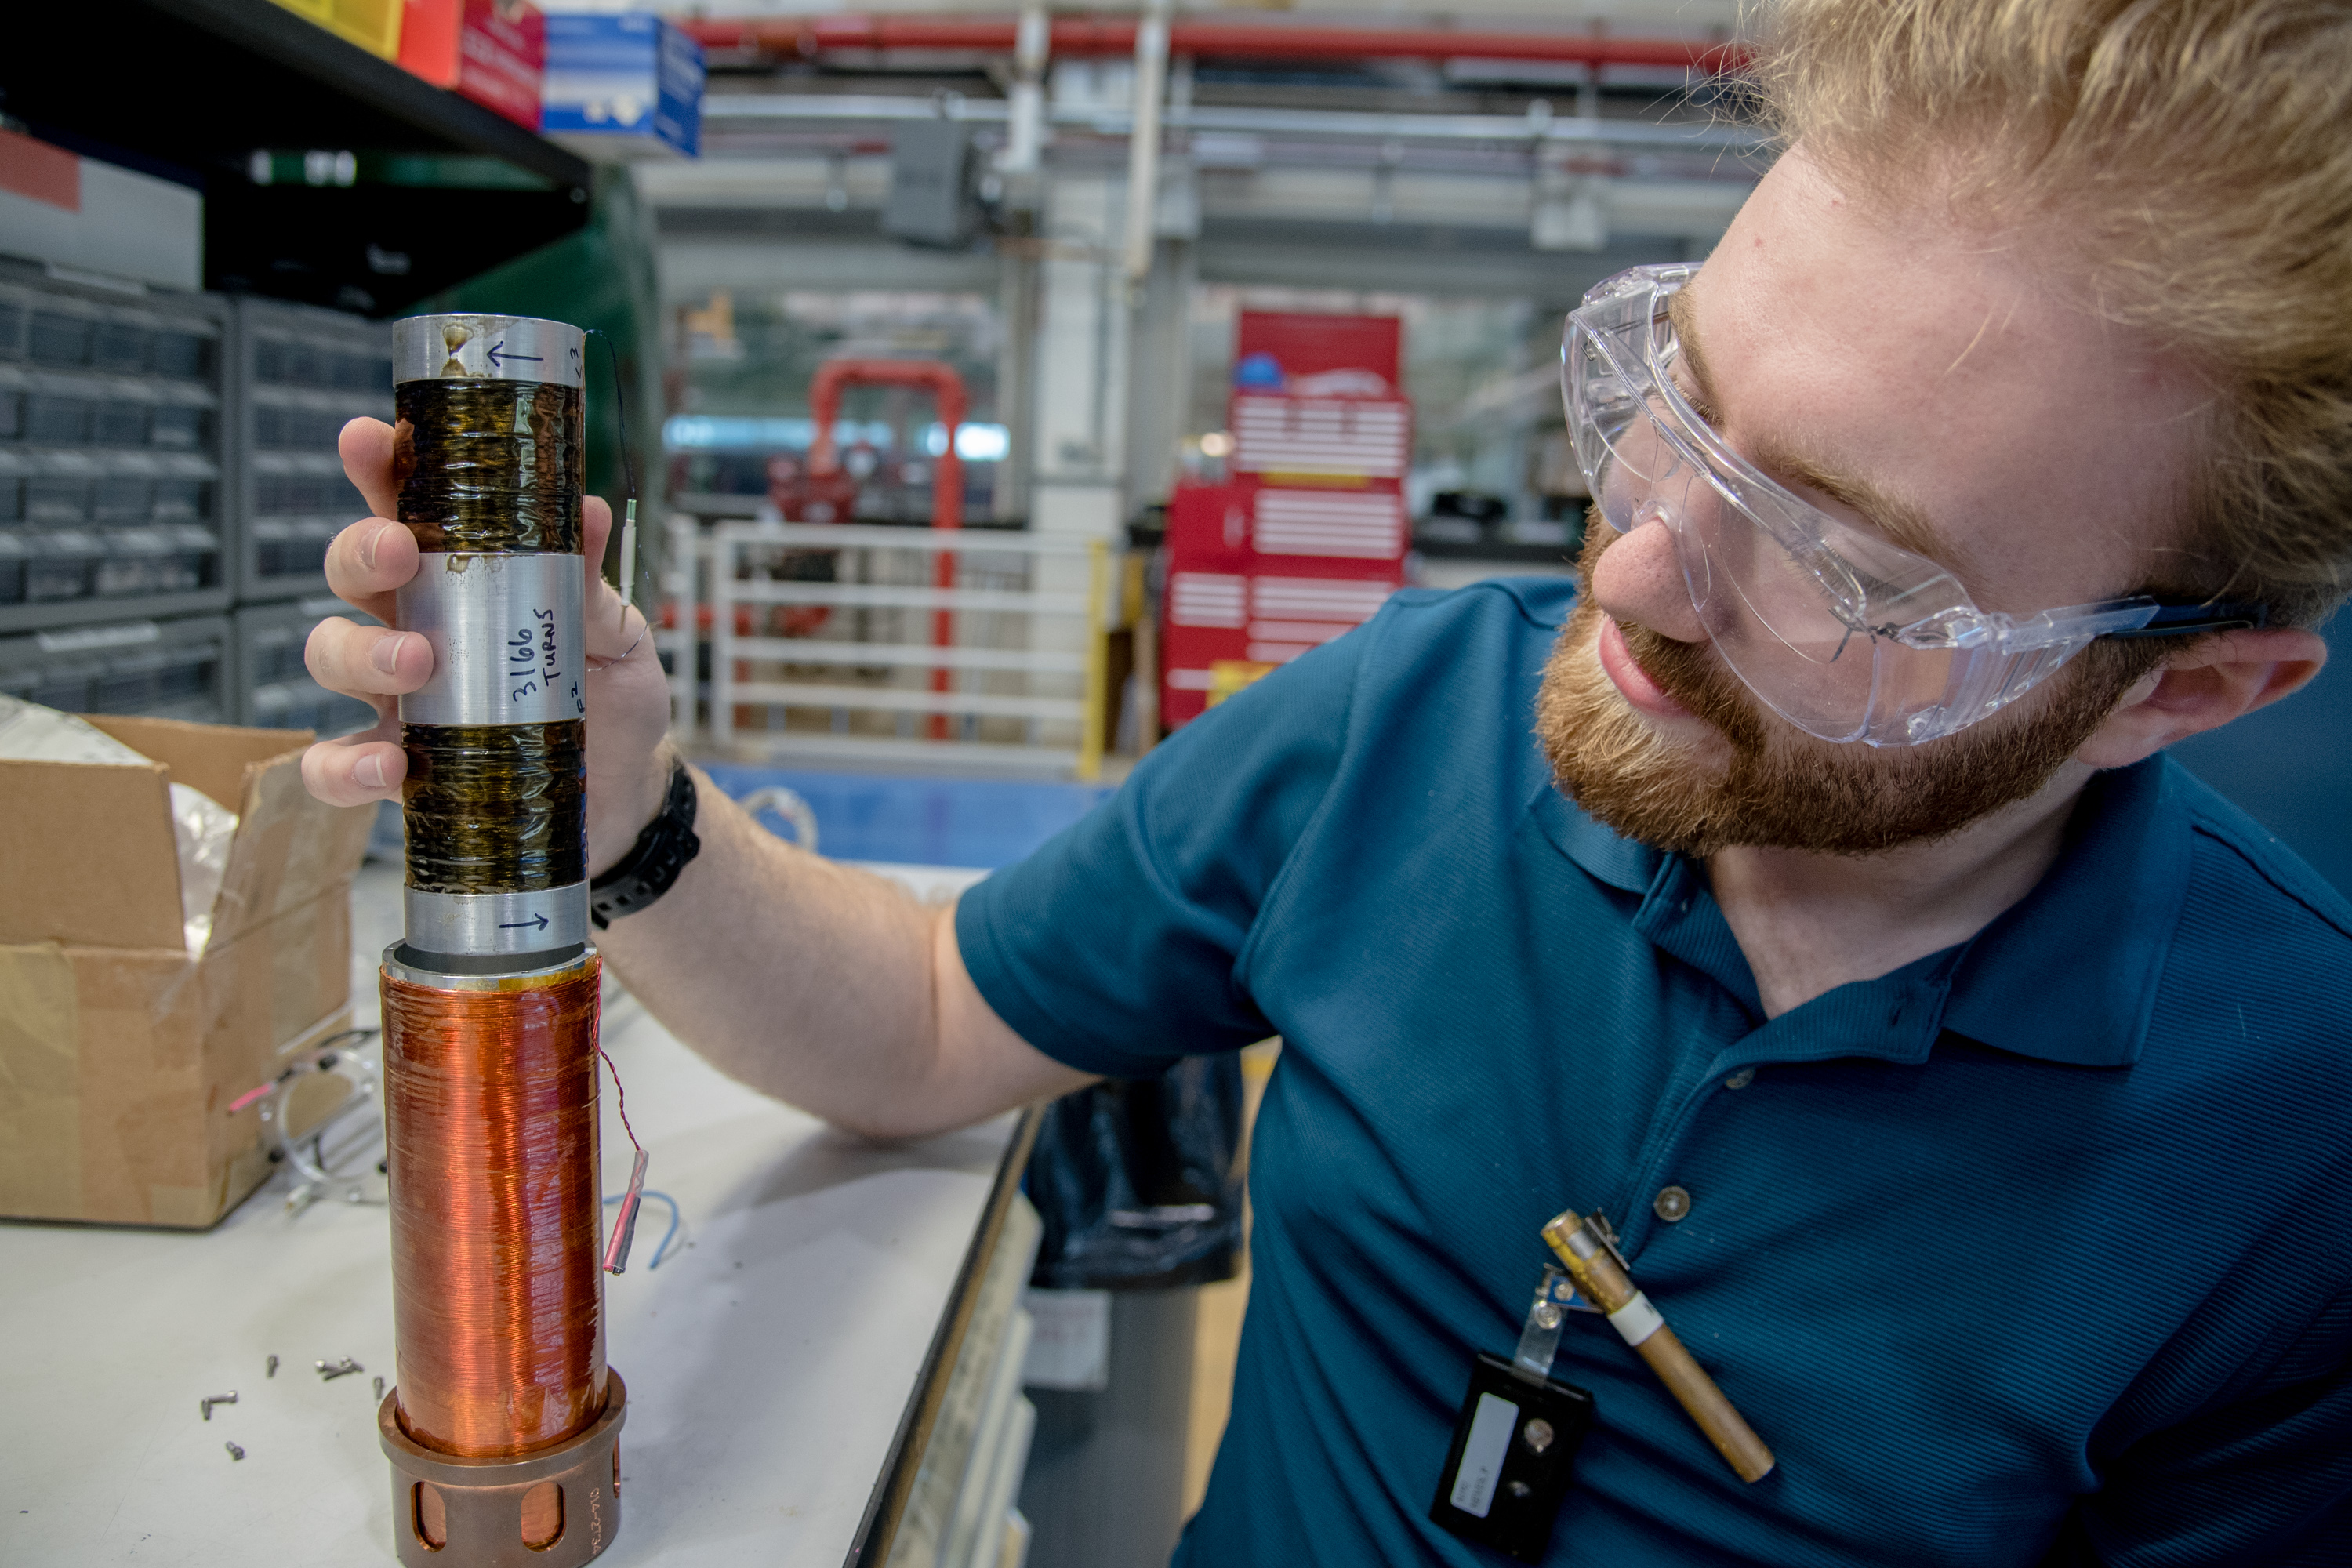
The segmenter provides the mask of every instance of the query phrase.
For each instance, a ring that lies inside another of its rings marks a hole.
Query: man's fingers
[[[613,514],[609,504],[600,497],[585,497],[583,503],[583,552],[593,576],[600,573],[613,526]]]
[[[645,618],[632,610],[625,611],[616,590],[602,574],[602,565],[613,533],[614,521],[610,506],[600,498],[589,497],[583,500],[583,548],[587,577],[584,607],[586,649],[592,658],[612,659],[623,657],[645,627]]]
[[[425,684],[434,670],[432,648],[422,635],[360,625],[338,616],[328,616],[314,627],[306,645],[305,663],[315,681],[331,690],[366,700],[414,691]]]
[[[394,442],[394,427],[369,416],[352,419],[342,427],[339,438],[339,450],[347,476],[359,489],[369,507],[377,516],[388,518],[395,516],[395,500],[392,473]]]
[[[347,602],[386,623],[395,620],[394,591],[415,576],[419,556],[413,534],[405,526],[379,517],[362,520],[342,530],[331,544],[325,565],[331,589]]]
[[[333,805],[351,806],[398,796],[406,768],[406,756],[401,746],[384,738],[390,721],[369,731],[312,745],[302,760],[302,774],[306,786],[315,797]]]

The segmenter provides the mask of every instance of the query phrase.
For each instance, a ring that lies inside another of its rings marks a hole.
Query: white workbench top
[[[621,1531],[599,1563],[839,1566],[853,1542],[970,1250],[1015,1127],[1013,1117],[913,1145],[866,1145],[723,1079],[629,1003],[614,1011],[604,1037],[626,1083],[630,1118],[653,1155],[647,1184],[677,1198],[686,1227],[658,1271],[646,1268],[668,1220],[662,1204],[646,1204],[627,1273],[607,1279],[608,1362],[628,1381]],[[209,1233],[189,1234],[0,1222],[0,1563],[37,1565],[394,1563],[390,1472],[378,1446],[371,1376],[394,1371],[387,1210],[328,1201],[288,1220],[280,1176]],[[374,957],[396,923],[397,872],[371,865],[354,894],[355,1004],[374,1022]],[[606,1193],[624,1188],[630,1150],[606,1092],[602,1138]],[[322,1383],[313,1362],[356,1358],[367,1373]],[[234,1390],[241,1399],[200,1419],[198,1399]]]

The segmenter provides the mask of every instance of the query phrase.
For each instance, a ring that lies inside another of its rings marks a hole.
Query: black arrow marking
[[[511,922],[503,924],[498,929],[525,929],[532,926],[535,921],[526,921],[520,922]],[[548,916],[543,911],[536,917],[535,923],[538,930],[544,931],[550,923]]]
[[[486,350],[486,356],[495,368],[500,367],[503,339]],[[541,363],[541,356],[522,355],[518,353],[506,353],[503,358],[519,362]]]

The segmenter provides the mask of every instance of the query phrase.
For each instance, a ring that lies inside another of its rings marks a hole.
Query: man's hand
[[[635,607],[625,609],[598,571],[613,520],[605,501],[593,497],[583,502],[587,685],[587,824],[591,876],[620,858],[661,805],[668,769],[660,753],[668,721],[669,692],[644,617]],[[398,796],[407,764],[399,739],[396,698],[423,687],[434,669],[431,647],[420,635],[330,617],[314,628],[305,650],[308,668],[321,686],[373,703],[381,721],[368,731],[315,744],[304,757],[303,778],[313,795],[332,805],[350,805]],[[379,420],[360,417],[344,426],[339,446],[346,472],[375,513],[339,533],[328,553],[327,573],[331,591],[357,608],[396,628],[394,594],[418,569],[419,553],[408,528],[395,521],[391,470],[393,429]]]

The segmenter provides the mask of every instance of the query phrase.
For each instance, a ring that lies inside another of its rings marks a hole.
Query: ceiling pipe
[[[1161,117],[1171,43],[1170,0],[1150,0],[1141,24],[1134,32],[1134,118],[1129,138],[1129,160],[1124,242],[1124,271],[1130,291],[1139,289],[1150,269],[1156,225]]]
[[[1042,0],[1028,0],[1017,20],[1015,38],[1015,77],[1009,92],[1009,139],[998,161],[999,173],[1020,175],[1034,174],[1039,168],[1045,136],[1044,79],[1050,51],[1050,19]]]
[[[1171,54],[1289,60],[1386,58],[1438,60],[1465,58],[1681,68],[1713,75],[1738,69],[1748,63],[1750,50],[1743,44],[1548,32],[1514,33],[1433,28],[1383,28],[1188,20],[1170,25],[1168,45]],[[1013,53],[1017,46],[1017,18],[852,15],[796,17],[677,18],[677,26],[707,47],[812,58],[830,52],[916,50]],[[1063,17],[1051,21],[1050,49],[1056,56],[1126,56],[1134,53],[1140,24],[1133,17]]]

